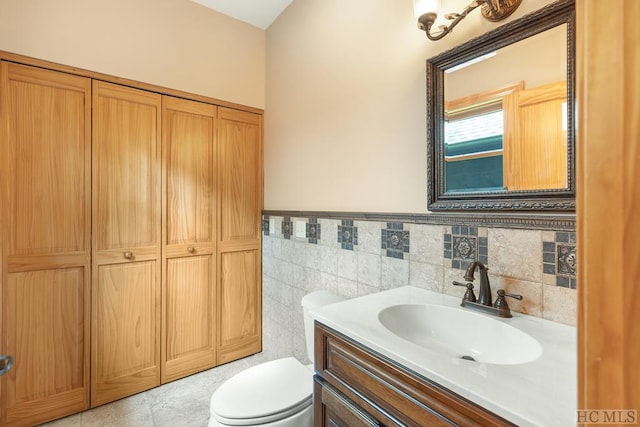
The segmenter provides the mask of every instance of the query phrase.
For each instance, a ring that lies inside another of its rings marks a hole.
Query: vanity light
[[[413,0],[414,8],[414,12],[418,22],[418,28],[424,31],[430,40],[438,40],[442,38],[447,34],[463,19],[473,10],[480,6],[483,17],[489,21],[496,22],[505,19],[515,11],[519,6],[522,0],[473,0],[461,13],[448,13],[443,16],[448,20],[452,22],[448,25],[442,25],[439,32],[431,33],[431,28],[437,17],[438,6],[439,0]]]

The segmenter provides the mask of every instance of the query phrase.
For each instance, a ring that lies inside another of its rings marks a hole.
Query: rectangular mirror
[[[427,61],[428,163],[428,208],[433,211],[456,210],[575,211],[574,148],[574,4],[572,0],[554,3],[439,55]]]

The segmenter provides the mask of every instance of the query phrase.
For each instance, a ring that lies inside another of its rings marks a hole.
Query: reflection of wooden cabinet
[[[215,320],[215,196],[214,141],[216,106],[164,96],[163,101],[163,231],[162,239],[163,281],[162,383],[211,367],[216,364]]]
[[[11,354],[15,360],[14,368],[2,378],[0,394],[0,425],[33,425],[52,418],[64,416],[88,408],[89,391],[90,235],[91,226],[90,197],[90,98],[91,88],[89,79],[0,61],[0,301],[1,329],[0,354]]]
[[[567,92],[566,82],[560,82],[525,90],[517,91],[503,98],[503,108],[505,113],[504,136],[504,186],[509,190],[557,189],[567,188],[567,138],[566,129],[563,129],[563,118],[567,114],[563,110]]]
[[[261,226],[260,213],[262,209],[262,182],[261,117],[255,114],[219,107],[218,149],[217,153],[218,175],[218,260],[219,264],[218,307],[218,342],[219,346],[218,363],[224,363],[260,351],[261,347]]]
[[[158,385],[160,380],[160,140],[161,95],[101,82],[94,82],[93,95],[93,280],[92,386],[91,405],[99,405]]]
[[[314,421],[315,427],[335,425],[362,426],[392,425],[429,426],[473,425],[482,426],[509,426],[513,424],[473,403],[373,352],[344,336],[320,324],[316,324],[315,336]]]

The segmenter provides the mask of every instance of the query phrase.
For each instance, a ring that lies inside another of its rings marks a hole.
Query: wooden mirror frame
[[[575,73],[575,9],[574,0],[561,0],[504,25],[434,57],[427,61],[427,192],[428,210],[433,211],[471,211],[482,212],[493,211],[530,212],[534,211],[566,213],[575,212]],[[567,24],[567,151],[568,170],[567,188],[561,189],[448,193],[444,192],[444,70],[563,24]]]

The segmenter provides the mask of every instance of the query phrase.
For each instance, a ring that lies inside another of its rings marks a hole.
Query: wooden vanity
[[[320,323],[316,323],[315,332],[314,423],[315,427],[328,426],[377,426],[381,425],[436,426],[460,425],[465,426],[513,426],[514,424],[404,367]]]
[[[314,394],[315,426],[440,426],[444,425],[481,426],[562,427],[574,424],[577,404],[576,331],[573,327],[518,313],[507,319],[495,318],[460,307],[460,298],[409,286],[405,286],[343,301],[313,310],[311,314],[315,321],[315,373]]]

